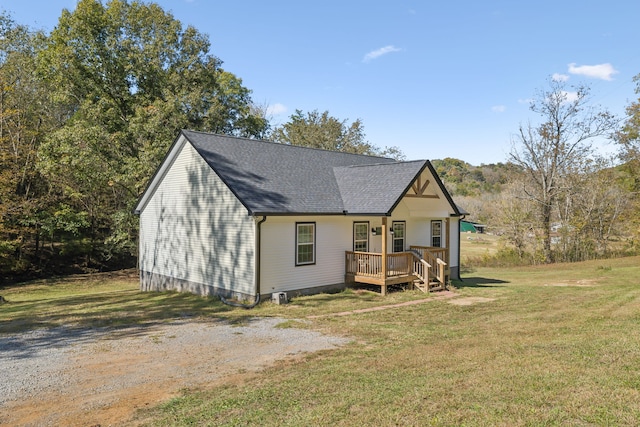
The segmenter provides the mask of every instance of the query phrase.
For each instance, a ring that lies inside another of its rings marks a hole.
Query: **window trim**
[[[352,239],[353,250],[355,253],[356,249],[356,225],[365,225],[366,233],[366,250],[363,252],[369,252],[370,245],[369,230],[369,221],[354,221],[353,223],[352,230],[353,234]],[[365,241],[363,240],[357,240],[360,241]]]
[[[430,232],[431,236],[431,245],[432,247],[436,247],[443,248],[442,244],[443,236],[442,237],[443,231],[443,221],[441,220],[431,220],[431,228]],[[434,225],[435,223],[439,223],[440,227],[440,231],[439,235],[434,235]],[[436,246],[434,243],[434,237],[438,237],[440,242],[440,245]]]
[[[316,247],[317,243],[316,238],[316,222],[295,222],[295,266],[299,266],[316,265]],[[309,225],[313,226],[313,241],[310,243],[302,243],[302,245],[312,245],[312,261],[308,262],[299,262],[299,250],[301,243],[298,242],[299,236],[299,232],[300,226],[307,226]]]
[[[393,229],[394,233],[392,236],[392,252],[395,253],[403,252],[405,251],[406,243],[406,221],[392,221],[391,229],[392,231]],[[403,230],[402,245],[402,250],[400,251],[396,251],[395,248],[395,244],[396,240],[401,240],[398,238],[396,238],[395,233],[395,229],[396,224],[401,225],[402,225]]]

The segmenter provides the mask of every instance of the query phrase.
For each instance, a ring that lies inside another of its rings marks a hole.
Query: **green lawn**
[[[495,254],[500,247],[500,237],[492,234],[466,233],[460,233],[461,257],[462,265],[467,264],[467,260],[479,259],[485,257],[489,257]]]
[[[284,362],[244,381],[204,391],[185,391],[184,396],[140,414],[139,422],[154,425],[192,425],[351,426],[374,425],[384,426],[463,425],[471,426],[566,425],[638,425],[640,409],[640,257],[570,264],[506,269],[481,268],[467,273],[464,281],[456,284],[457,300],[482,301],[469,305],[452,305],[447,300],[346,316],[313,318],[291,323],[353,338],[352,343],[340,349],[313,354],[299,360]],[[43,292],[37,299],[45,304],[46,311],[28,327],[65,321],[64,312],[78,310],[67,319],[82,324],[109,323],[125,312],[131,322],[161,321],[182,315],[227,317],[255,316],[277,316],[300,319],[310,316],[424,298],[419,292],[397,292],[383,298],[373,293],[349,291],[335,295],[320,295],[295,299],[285,307],[264,303],[254,310],[231,309],[214,300],[175,294],[141,294],[124,282],[121,289],[107,281],[93,285],[98,293],[75,297],[69,283],[68,294],[50,298]],[[0,322],[25,328],[29,310],[28,287],[0,290],[0,294],[13,301],[0,307]],[[99,294],[105,308],[94,301]],[[7,307],[14,310],[12,315],[5,315]]]

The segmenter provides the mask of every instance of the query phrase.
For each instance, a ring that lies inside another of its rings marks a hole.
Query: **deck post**
[[[450,228],[451,226],[451,220],[448,216],[448,218],[446,218],[446,249],[447,247],[446,255],[446,259],[444,260],[447,264],[446,271],[445,275],[450,278],[450,265],[451,255],[450,251],[451,247],[451,240],[450,242],[451,234]]]
[[[387,272],[387,238],[388,234],[387,225],[387,217],[383,215],[382,220],[382,263],[381,261],[382,272],[381,270],[383,283],[381,286],[381,293],[383,296],[386,295],[386,291],[387,285],[386,286]]]

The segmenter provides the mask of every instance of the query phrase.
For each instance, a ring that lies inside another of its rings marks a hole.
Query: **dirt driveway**
[[[279,360],[342,345],[349,341],[343,338],[326,336],[314,331],[277,327],[284,319],[256,318],[237,325],[214,321],[189,320],[119,329],[90,330],[65,327],[33,331],[23,334],[0,337],[0,425],[66,426],[125,425],[137,409],[154,405],[178,395],[180,390],[207,387],[236,380],[270,365]]]

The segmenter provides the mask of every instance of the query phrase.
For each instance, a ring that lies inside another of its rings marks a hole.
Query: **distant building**
[[[460,223],[460,231],[463,232],[475,233],[484,234],[485,232],[486,225],[481,224],[474,222],[465,220],[461,220]]]

